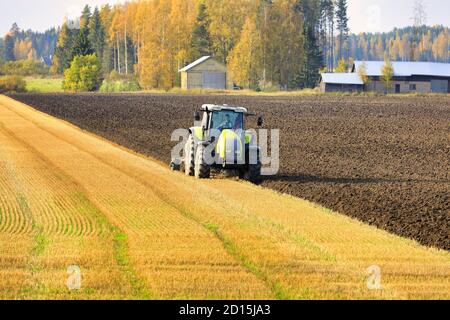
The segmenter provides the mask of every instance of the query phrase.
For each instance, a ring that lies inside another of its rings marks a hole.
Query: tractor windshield
[[[232,130],[239,130],[243,129],[244,119],[243,114],[238,112],[230,111],[216,111],[212,113],[211,124],[211,128],[222,131],[227,129]]]

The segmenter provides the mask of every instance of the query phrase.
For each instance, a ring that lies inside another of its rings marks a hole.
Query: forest
[[[47,62],[51,63],[51,57],[53,56],[59,32],[57,28],[52,28],[44,32],[35,32],[31,30],[21,30],[15,22],[8,33],[2,38],[0,38],[0,60],[7,61],[30,60],[39,60],[43,59]]]
[[[95,54],[98,59],[102,73],[106,77],[111,73],[136,77],[143,89],[157,88],[169,89],[180,85],[179,69],[205,55],[211,55],[228,66],[230,76],[237,85],[252,89],[272,88],[288,90],[316,87],[322,71],[344,71],[353,60],[383,60],[385,56],[394,61],[426,61],[449,62],[449,28],[441,26],[416,25],[386,33],[372,33],[351,34],[348,25],[347,0],[148,0],[131,2],[114,6],[106,5],[96,9],[86,6],[78,19],[65,21],[59,29],[52,29],[42,34],[21,31],[16,24],[0,43],[1,55],[5,61],[35,59],[52,56],[52,73],[63,74],[70,66],[75,57]]]

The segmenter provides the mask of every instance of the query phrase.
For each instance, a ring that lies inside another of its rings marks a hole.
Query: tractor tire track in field
[[[127,240],[123,231],[117,226],[108,221],[107,217],[89,197],[87,192],[77,181],[51,162],[48,158],[25,141],[21,139],[5,128],[4,124],[0,123],[0,132],[5,134],[12,140],[24,147],[29,153],[33,155],[36,162],[41,162],[42,167],[47,168],[55,177],[62,178],[67,185],[68,189],[72,189],[79,201],[90,209],[91,217],[101,226],[105,225],[111,235],[110,240],[113,244],[115,258],[118,265],[132,286],[133,290],[132,298],[137,299],[147,299],[151,298],[151,293],[142,285],[142,281],[138,279],[135,272],[129,262]],[[77,226],[78,232],[60,232],[62,228],[55,228],[58,230],[45,230],[44,226],[37,224],[26,199],[22,194],[17,194],[17,201],[20,207],[20,212],[30,219],[32,222],[33,237],[35,244],[30,253],[29,269],[31,273],[31,279],[36,279],[36,273],[42,270],[42,263],[39,262],[39,256],[42,256],[49,243],[49,235],[60,235],[72,237],[83,237],[100,236],[103,232],[99,229],[95,235],[93,229],[89,232],[85,232],[84,223],[78,223],[75,221],[70,221]],[[43,283],[35,283],[23,288],[21,296],[24,298],[32,298],[32,293]],[[53,218],[47,218],[45,222],[49,225],[59,225],[57,216]],[[13,185],[15,190],[20,190],[20,183],[16,182]],[[60,214],[67,212],[62,205]],[[51,214],[55,214],[54,210],[49,210]],[[13,177],[16,175],[12,174],[9,176]]]
[[[38,197],[43,195],[36,192],[32,193],[32,196],[42,214],[43,221],[40,223],[43,233],[64,236],[82,236],[86,237],[93,236],[98,236],[102,234],[102,229],[96,230],[92,229],[92,221],[89,220],[91,217],[81,215],[76,212],[77,209],[74,204],[72,199],[77,197],[78,191],[74,196],[63,193],[66,185],[70,191],[71,187],[70,183],[65,185],[66,176],[60,171],[51,166],[44,157],[24,141],[16,137],[13,132],[7,130],[1,122],[0,124],[0,133],[10,140],[23,147],[20,153],[28,152],[34,155],[35,165],[45,168],[43,175],[38,177],[36,174],[27,176],[27,180],[25,180],[20,184],[17,180],[14,184],[14,190],[20,189],[20,185],[32,186],[35,185],[41,185],[44,180],[49,183],[58,187],[62,191],[57,194],[52,194],[42,200]],[[16,180],[20,173],[16,167],[14,172],[10,171],[9,176]],[[71,215],[61,215],[61,209],[73,211]],[[22,232],[26,232],[26,228],[19,227]],[[14,166],[5,161],[9,168]],[[22,201],[26,201],[25,197],[21,197]],[[4,205],[8,205],[7,200]],[[31,171],[35,172],[34,167]],[[14,223],[9,224],[14,226]],[[14,232],[9,233],[14,234]]]
[[[24,195],[24,191],[18,179],[14,169],[2,153],[3,150],[0,147],[0,163],[3,163],[2,170],[6,177],[4,180],[5,189],[2,188],[2,194],[7,192],[9,188],[10,194],[14,194],[15,202],[17,206],[13,211],[16,218],[12,218],[5,222],[3,218],[0,225],[10,226],[5,231],[9,234],[14,236],[27,234],[32,242],[31,249],[27,256],[26,268],[28,275],[21,287],[18,296],[21,298],[30,297],[30,293],[41,286],[35,275],[42,269],[42,265],[39,260],[39,256],[43,254],[48,245],[48,239],[45,234],[43,226],[37,222],[31,210],[26,197]],[[6,132],[3,123],[0,122],[0,134]],[[2,206],[5,213],[10,210]],[[29,227],[25,227],[28,222]],[[3,202],[8,204],[8,201]]]
[[[106,224],[111,234],[111,240],[113,243],[115,257],[116,261],[129,281],[133,288],[133,298],[140,299],[147,299],[151,298],[151,294],[147,289],[143,287],[142,282],[136,275],[135,271],[129,262],[127,239],[125,233],[117,226],[108,221],[107,217],[95,202],[95,200],[89,198],[88,193],[74,178],[70,176],[61,169],[52,163],[53,162],[25,141],[17,137],[2,126],[0,129],[8,134],[10,138],[15,140],[23,146],[40,161],[42,165],[46,167],[56,175],[64,178],[70,188],[74,189],[81,201],[91,208],[96,214],[95,220],[101,225]],[[36,244],[32,251],[32,258],[41,255],[44,251],[48,241],[42,226],[36,226],[33,222],[33,229],[38,231],[35,236]],[[31,216],[31,212],[24,197],[20,197],[19,202],[22,211]],[[88,236],[93,235],[80,232],[76,236]],[[39,270],[39,268],[33,264],[32,271]],[[65,234],[69,236],[75,236],[72,234]]]
[[[7,128],[59,175],[66,175],[78,189],[113,225],[121,228],[113,230],[116,256],[119,264],[125,263],[124,271],[133,273],[130,277],[136,296],[152,298],[176,298],[215,297],[207,293],[214,285],[210,280],[207,287],[198,286],[182,288],[183,283],[193,280],[197,284],[206,276],[200,271],[205,268],[210,274],[218,267],[209,259],[209,265],[198,262],[192,265],[186,256],[181,255],[181,260],[175,260],[173,256],[184,252],[170,248],[171,234],[179,232],[179,223],[195,237],[208,234],[189,247],[189,256],[195,255],[197,250],[203,250],[206,241],[216,250],[220,249],[233,260],[234,269],[224,269],[234,272],[243,269],[232,289],[248,288],[242,285],[249,281],[254,291],[268,298],[288,299],[355,298],[381,298],[444,297],[450,290],[449,272],[450,256],[444,252],[424,248],[407,240],[392,236],[337,215],[325,213],[322,209],[293,198],[249,185],[228,181],[196,181],[163,168],[156,163],[117,147],[53,118],[39,113],[22,105],[0,99],[0,104],[9,112],[0,112],[0,121],[4,116],[16,121]],[[372,263],[379,263],[387,273],[382,292],[365,289],[365,270]],[[158,260],[142,251],[142,238],[162,244],[155,246],[149,243],[148,253],[162,257]],[[145,280],[154,279],[155,274],[166,281],[159,286]],[[144,206],[153,206],[155,202],[160,202],[157,212],[147,211]],[[68,164],[75,155],[78,160],[77,170]],[[109,187],[101,174],[115,180]],[[159,232],[156,228],[163,227],[164,237],[154,237]],[[239,297],[252,298],[249,292],[243,290]],[[224,280],[213,276],[209,277],[223,286]],[[219,260],[219,265],[224,268],[228,260]],[[193,273],[184,269],[188,266],[199,271]],[[32,136],[26,134],[25,127],[33,132]],[[177,280],[178,273],[188,278]],[[98,180],[97,189],[90,181]],[[49,148],[54,143],[57,151]],[[152,294],[145,296],[149,287]],[[91,177],[84,174],[91,171]]]

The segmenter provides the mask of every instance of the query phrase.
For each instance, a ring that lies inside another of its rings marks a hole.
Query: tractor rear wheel
[[[262,181],[261,180],[261,176],[262,166],[260,155],[260,151],[258,148],[257,151],[256,158],[256,163],[250,163],[250,150],[246,149],[246,160],[248,165],[245,169],[240,175],[240,177],[242,177],[246,180],[250,181],[252,183],[257,184]],[[255,162],[253,159],[252,162]]]
[[[249,165],[248,174],[248,180],[251,182],[256,184],[260,182],[261,178],[261,168],[262,166],[260,161],[259,160],[257,164],[251,164]]]
[[[192,135],[190,135],[185,146],[184,153],[184,170],[186,175],[189,176],[194,176],[195,172],[195,144],[194,139]]]
[[[195,162],[195,177],[198,179],[206,179],[210,178],[211,173],[210,175],[211,170],[210,165],[206,163],[205,158],[205,146],[201,145],[200,144],[197,148]]]

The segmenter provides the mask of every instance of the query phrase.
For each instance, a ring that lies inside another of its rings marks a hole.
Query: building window
[[[409,86],[409,90],[412,91],[416,91],[417,89],[416,84],[410,84]]]

